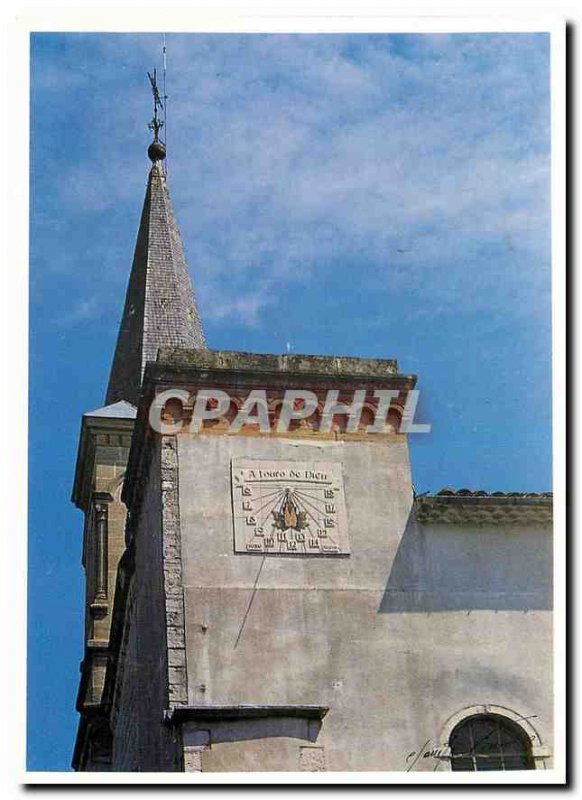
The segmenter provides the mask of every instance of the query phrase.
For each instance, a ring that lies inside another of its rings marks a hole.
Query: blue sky
[[[398,359],[402,372],[419,375],[421,420],[432,423],[432,433],[410,441],[416,491],[436,491],[445,486],[504,491],[551,490],[551,398],[549,37],[543,34],[363,35],[168,35],[168,165],[170,189],[210,346],[217,349],[354,355]],[[75,699],[82,648],[82,516],[69,503],[81,415],[103,403],[146,184],[151,102],[146,71],[161,65],[161,35],[36,34],[31,43],[30,411],[29,668],[29,769],[68,770],[76,728]]]

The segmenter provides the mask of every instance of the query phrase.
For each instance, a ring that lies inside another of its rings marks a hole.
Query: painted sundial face
[[[341,464],[316,462],[264,461],[241,459],[232,463],[232,494],[234,521],[235,552],[258,552],[277,555],[341,555],[349,553],[345,504]]]

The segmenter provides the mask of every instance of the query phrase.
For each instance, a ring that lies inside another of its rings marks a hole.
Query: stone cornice
[[[388,378],[396,378],[409,384],[406,388],[412,388],[417,378],[413,375],[407,376],[399,374],[397,361],[393,359],[375,359],[338,356],[294,355],[276,355],[229,351],[193,350],[174,348],[160,348],[153,372],[160,377],[167,371],[187,374],[192,371],[208,371],[279,375],[292,376],[301,376],[372,380],[384,380]]]
[[[79,443],[72,494],[71,499],[76,507],[86,511],[89,505],[93,490],[92,481],[95,462],[95,455],[99,434],[107,437],[111,435],[131,435],[136,421],[129,418],[101,417],[83,415]]]
[[[455,493],[448,490],[436,495],[416,496],[414,503],[415,518],[422,524],[464,524],[468,523],[488,525],[547,525],[551,524],[553,516],[553,497],[549,494],[538,495],[532,494],[510,494],[461,491]]]
[[[391,388],[412,389],[416,383],[416,375],[401,375],[398,371],[398,362],[394,359],[366,358],[354,358],[343,356],[273,355],[258,353],[246,353],[227,350],[186,350],[175,348],[161,348],[156,362],[150,362],[147,366],[144,381],[149,378],[161,384],[182,385],[205,383],[214,380],[224,385],[264,386],[267,379],[270,386],[309,388],[313,386],[335,386],[376,384]]]
[[[172,726],[194,721],[218,721],[254,719],[278,717],[310,719],[322,720],[330,709],[326,706],[310,705],[246,705],[242,704],[236,705],[227,705],[205,704],[207,705],[185,706],[177,707],[165,712],[164,717],[165,724]]]

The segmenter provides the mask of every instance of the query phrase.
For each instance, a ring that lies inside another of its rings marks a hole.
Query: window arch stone
[[[444,724],[439,737],[441,744],[439,750],[443,759],[448,765],[448,769],[453,769],[452,759],[451,738],[453,734],[462,724],[473,718],[486,717],[496,718],[507,721],[508,728],[517,728],[523,736],[525,742],[529,741],[529,751],[532,761],[532,769],[546,769],[545,759],[551,756],[549,749],[543,745],[540,735],[531,721],[531,717],[526,714],[521,714],[509,708],[493,704],[481,704],[466,707],[450,716]]]

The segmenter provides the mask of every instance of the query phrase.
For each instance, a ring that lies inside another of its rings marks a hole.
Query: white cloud
[[[259,314],[261,310],[267,303],[264,297],[258,297],[255,295],[246,297],[240,297],[230,300],[216,300],[209,303],[209,313],[205,314],[207,319],[218,320],[229,318],[253,327],[258,325],[259,321]]]
[[[59,314],[55,319],[55,322],[58,327],[68,328],[94,320],[102,314],[105,306],[102,299],[99,296],[95,295],[84,299],[74,304],[72,308]]]
[[[360,269],[379,286],[409,288],[438,300],[477,307],[500,280],[534,290],[549,256],[549,190],[547,62],[540,38],[525,36],[409,36],[405,38],[312,36],[168,36],[169,84],[168,138],[170,183],[189,260],[206,318],[233,316],[253,326],[260,321],[262,309],[291,282],[308,281],[325,269],[341,270],[344,262],[357,260]],[[130,139],[149,112],[146,83],[128,92],[125,77],[122,100],[115,82],[115,62],[123,51],[108,39],[101,52],[111,63],[95,106],[107,112],[108,92],[116,92],[114,138],[109,121],[96,114],[87,139],[87,158],[66,167],[59,193],[61,209],[103,214],[121,209],[138,218],[144,159]],[[148,40],[130,37],[133,59],[149,69]],[[499,262],[483,266],[483,253],[494,247]],[[116,269],[129,270],[129,264],[118,263]]]

